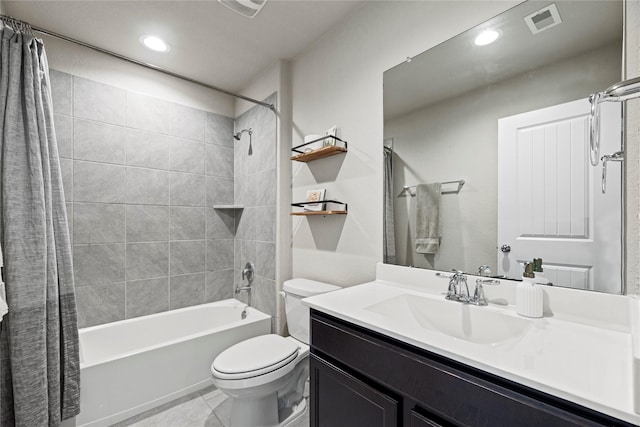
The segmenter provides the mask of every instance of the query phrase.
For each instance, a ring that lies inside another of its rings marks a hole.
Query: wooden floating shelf
[[[291,212],[290,215],[295,216],[302,216],[323,215],[343,215],[347,214],[347,210],[332,210],[330,211],[309,211],[295,212]]]
[[[331,156],[342,153],[348,151],[346,147],[334,146],[329,146],[317,149],[303,153],[292,156],[290,160],[302,162],[307,162],[322,158]]]

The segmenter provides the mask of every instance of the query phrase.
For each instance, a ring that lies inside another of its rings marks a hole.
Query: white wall
[[[234,117],[234,100],[231,96],[173,77],[124,61],[72,43],[37,33],[44,41],[50,67],[60,71],[169,101],[208,111],[229,117]]]
[[[440,208],[442,237],[440,251],[434,255],[417,254],[414,249],[415,231],[415,197],[394,198],[397,259],[398,264],[449,271],[453,269],[474,272],[479,265],[487,264],[497,273],[497,154],[498,134],[497,119],[586,97],[597,88],[607,87],[620,80],[621,44],[615,43],[476,90],[433,106],[418,110],[386,122],[383,137],[394,139],[394,194],[398,195],[403,186],[419,183],[465,179],[466,183],[461,193],[442,195]],[[456,188],[449,184],[445,189]]]
[[[518,1],[458,1],[454,2],[372,2],[359,9],[353,17],[337,26],[310,49],[292,60],[293,116],[293,145],[301,144],[305,134],[321,133],[334,124],[338,126],[340,136],[349,142],[349,153],[304,164],[293,164],[292,199],[303,199],[307,189],[327,188],[327,196],[348,203],[349,211],[347,216],[297,217],[293,220],[292,253],[293,275],[325,281],[345,286],[363,282],[375,278],[375,263],[382,260],[382,196],[383,72],[402,61],[423,51],[516,5]]]
[[[626,130],[627,146],[625,151],[627,212],[626,219],[626,285],[628,294],[640,294],[640,142],[640,99],[627,101],[627,117]],[[625,79],[633,78],[640,76],[640,0],[626,0],[625,5],[626,21],[625,26],[626,32],[625,63],[626,67],[625,74]]]

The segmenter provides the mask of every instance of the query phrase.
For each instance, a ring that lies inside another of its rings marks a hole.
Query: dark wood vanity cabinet
[[[485,426],[489,427],[624,426],[632,425],[584,407],[496,376],[338,319],[312,309],[311,326],[310,381],[311,385],[310,427],[390,427]]]

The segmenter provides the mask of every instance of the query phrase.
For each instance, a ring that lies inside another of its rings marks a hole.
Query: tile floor
[[[114,425],[111,427],[229,427],[229,420],[231,405],[231,400],[221,392],[213,387],[210,387],[189,395]],[[309,421],[308,409],[303,416],[287,427],[309,427]]]

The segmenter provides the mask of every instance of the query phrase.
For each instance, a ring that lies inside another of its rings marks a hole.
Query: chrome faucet
[[[473,297],[469,302],[472,304],[480,306],[484,306],[488,305],[488,301],[485,295],[483,285],[499,285],[501,281],[493,279],[476,279],[476,286]]]
[[[469,293],[467,281],[467,278],[462,271],[458,271],[454,270],[454,274],[450,277],[448,290],[447,294],[446,299],[465,303],[469,302]]]
[[[242,277],[242,280],[248,280],[248,286],[235,287],[235,293],[236,295],[242,292],[247,292],[248,296],[248,303],[247,301],[248,306],[251,306],[251,286],[253,282],[254,278],[255,270],[254,264],[251,262],[247,262],[244,268],[241,273]]]
[[[477,279],[473,297],[470,296],[466,277],[464,273],[465,272],[453,270],[453,275],[449,275],[442,273],[436,273],[436,277],[449,278],[449,284],[446,299],[449,300],[472,304],[480,306],[484,306],[488,305],[488,301],[485,295],[483,285],[499,285],[501,281],[494,279]]]

